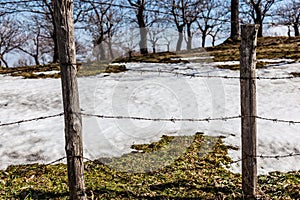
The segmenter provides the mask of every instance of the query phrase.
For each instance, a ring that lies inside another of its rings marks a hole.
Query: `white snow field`
[[[240,94],[239,79],[203,78],[194,78],[166,73],[128,71],[123,73],[113,74],[103,74],[92,77],[78,78],[82,113],[115,116],[128,116],[152,118],[211,118],[236,116],[240,115]],[[162,135],[192,135],[198,132],[203,132],[207,135],[220,136],[225,136],[224,141],[228,144],[240,147],[241,142],[240,119],[222,121],[200,122],[164,122],[142,121],[119,119],[105,119],[83,116],[84,156],[91,159],[110,156],[118,156],[131,151],[130,145],[140,143],[148,143],[159,140]],[[0,168],[4,169],[9,165],[33,163],[48,163],[64,156],[64,130],[63,117],[57,117],[32,122],[0,127]],[[39,79],[35,80],[25,79],[8,76],[0,76],[0,122],[3,123],[62,113],[61,82],[57,79]],[[262,117],[300,121],[300,78],[272,80],[257,80],[257,114]],[[258,148],[258,155],[284,155],[292,153],[300,153],[300,124],[277,123],[257,119]],[[147,70],[157,70],[156,69],[204,75],[231,76],[239,77],[239,71],[223,70],[208,65],[192,64],[154,64],[130,63],[125,66],[130,69]],[[258,158],[258,171],[260,175],[272,171],[283,171],[300,170],[300,157],[295,156],[281,159],[264,159]],[[276,63],[269,67],[257,70],[258,76],[289,76],[289,72],[300,72],[300,63],[288,64]],[[238,151],[230,151],[230,156],[235,160],[240,159],[240,150]],[[231,168],[236,172],[240,172],[240,165],[236,165]]]

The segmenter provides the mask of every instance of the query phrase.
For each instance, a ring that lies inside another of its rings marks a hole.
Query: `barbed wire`
[[[283,155],[260,155],[256,156],[257,158],[268,159],[278,159],[282,158],[293,157],[300,156],[300,153],[296,153],[294,152],[289,154]]]
[[[201,122],[220,121],[224,121],[242,118],[247,117],[252,117],[263,120],[267,121],[271,121],[275,123],[287,123],[290,125],[300,124],[300,121],[287,120],[271,118],[264,117],[258,116],[243,116],[239,115],[235,116],[230,116],[211,118],[212,117],[204,118],[153,118],[145,117],[125,116],[105,115],[99,114],[79,113],[83,116],[90,117],[94,117],[104,119],[112,119],[127,120],[131,120],[150,121],[158,121],[173,122],[173,123],[182,121],[189,122]]]
[[[63,116],[64,114],[65,113],[60,113],[58,114],[52,115],[40,117],[29,119],[16,121],[14,122],[2,123],[1,122],[0,127],[13,125],[25,123],[29,122],[42,120],[56,117]]]
[[[175,123],[176,122],[202,122],[221,121],[225,121],[242,118],[245,117],[254,117],[258,119],[267,121],[271,121],[275,123],[287,123],[290,125],[300,124],[300,121],[286,120],[282,119],[270,118],[258,116],[243,116],[239,115],[235,116],[230,116],[211,118],[212,117],[202,118],[159,118],[141,117],[131,116],[105,115],[99,114],[81,113],[77,113],[83,116],[90,117],[94,117],[104,119],[108,119],[129,120],[150,121],[156,121],[156,122],[160,121],[171,122]],[[1,122],[0,127],[7,126],[36,121],[52,118],[62,116],[65,114],[63,113],[59,113],[59,114],[29,119],[16,121],[14,122],[2,123]]]
[[[248,156],[242,159],[234,160],[236,161],[229,162],[229,165],[235,164],[243,161],[244,160],[248,159],[249,158],[253,158],[268,159],[278,159],[278,160],[282,158],[287,158],[300,156],[300,153],[298,153],[292,152],[292,153],[281,155],[277,154],[279,155],[264,155],[260,154],[262,155],[252,156]]]
[[[230,162],[228,162],[226,163],[230,165],[235,164],[241,162],[246,159],[251,158],[269,159],[278,159],[296,157],[300,156],[300,153],[299,153],[291,152],[293,153],[285,154],[279,155],[281,154],[273,155],[262,155],[252,156],[248,156],[242,159],[234,160]],[[97,164],[101,164],[105,165],[106,164],[102,162],[98,159],[100,158],[94,160],[83,156],[76,156],[77,159],[79,157],[89,162],[93,162]],[[65,156],[48,163],[44,165],[49,165],[56,164],[67,158],[66,156]],[[208,154],[211,153],[215,153],[213,152],[207,152]]]
[[[269,121],[271,121],[275,123],[287,123],[291,125],[300,124],[300,121],[285,120],[281,119],[269,118],[257,116],[254,116],[258,119]]]
[[[46,165],[50,165],[55,164],[62,161],[63,160],[67,158],[65,155],[64,157],[57,159],[49,163],[45,164]]]
[[[177,72],[168,70],[163,70],[159,69],[155,70],[148,69],[150,70],[134,69],[127,69],[127,71],[131,71],[141,73],[141,75],[144,73],[149,73],[168,74],[172,74],[175,76],[184,76],[192,78],[213,78],[232,79],[241,79],[246,80],[251,78],[248,77],[233,76],[221,75],[203,75],[203,73],[200,74],[196,72],[192,73]],[[250,79],[263,80],[274,80],[291,79],[300,78],[297,76],[289,75],[291,76],[273,76],[275,77],[259,76],[253,77]],[[191,70],[193,70],[192,68]]]
[[[95,117],[105,119],[118,119],[131,120],[150,121],[159,121],[172,122],[174,123],[178,121],[193,122],[201,122],[220,121],[224,121],[241,118],[241,116],[220,117],[216,118],[209,118],[211,117],[205,118],[197,118],[199,119],[193,118],[153,118],[143,117],[125,116],[119,116],[101,115],[96,114],[78,113],[81,114],[83,116],[91,117]]]

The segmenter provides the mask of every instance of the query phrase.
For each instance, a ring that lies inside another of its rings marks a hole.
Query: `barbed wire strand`
[[[62,161],[63,160],[67,158],[67,157],[64,156],[64,157],[58,159],[46,164],[46,165],[50,165],[55,164]]]
[[[243,159],[239,159],[231,162],[229,163],[230,165],[235,164],[241,162],[246,159],[256,157],[254,158],[267,159],[276,159],[287,158],[300,156],[300,153],[298,153],[292,152],[292,153],[281,155],[277,154],[279,155],[264,155],[260,154],[262,155],[253,156],[249,156]]]
[[[151,121],[163,121],[172,122],[174,123],[178,121],[197,122],[201,122],[220,121],[224,121],[242,118],[245,117],[255,117],[255,118],[267,121],[271,121],[275,123],[287,123],[290,125],[300,124],[300,121],[296,121],[279,119],[271,118],[256,116],[240,116],[242,115],[235,116],[231,116],[212,118],[211,117],[205,118],[151,118],[145,117],[125,116],[120,116],[108,115],[94,114],[82,113],[78,113],[83,116],[90,117],[95,117],[103,119],[117,119],[132,120]]]
[[[275,123],[287,123],[291,125],[300,124],[300,121],[285,120],[281,119],[269,118],[257,116],[254,116],[258,119],[269,121],[271,121]]]
[[[202,75],[203,73],[200,74],[196,72],[192,73],[188,73],[169,71],[159,69],[155,70],[150,70],[132,69],[127,69],[127,71],[131,71],[141,73],[157,73],[160,75],[161,73],[172,74],[175,76],[186,76],[192,78],[213,78],[232,79],[250,79],[249,77],[232,76],[222,75]],[[300,78],[292,75],[290,76],[282,76],[266,77],[262,76],[252,77],[251,79],[264,80],[274,80],[289,79]]]
[[[105,119],[120,119],[131,120],[150,121],[167,121],[175,123],[177,121],[197,122],[206,121],[204,122],[217,121],[224,121],[241,118],[241,116],[222,117],[214,118],[197,118],[199,119],[193,118],[153,118],[143,117],[125,116],[118,116],[102,115],[92,114],[82,113],[78,113],[81,114],[83,116],[91,117],[95,117]]]
[[[65,113],[60,113],[58,114],[52,115],[40,117],[29,119],[16,121],[14,122],[2,123],[1,122],[0,127],[13,125],[25,123],[29,122],[42,120],[46,119],[53,118],[61,116],[65,115],[63,114]]]
[[[248,157],[254,158],[252,157],[263,159],[278,159],[285,158],[296,157],[300,156],[300,153],[298,153],[292,152],[292,153],[280,155],[281,154],[275,155],[262,155],[253,156],[249,156],[243,159],[241,159],[235,160],[227,163],[225,163],[230,165],[238,163],[244,160],[250,158]],[[89,162],[93,162],[97,164],[101,164],[105,165],[106,164],[102,162],[98,159],[93,160],[89,158],[85,157],[83,157],[81,158]],[[68,157],[64,156],[51,162],[45,165],[50,165],[58,163],[67,158]],[[206,152],[209,153],[215,153],[213,152]],[[77,155],[76,157],[78,157]]]
[[[150,121],[158,121],[173,122],[173,123],[182,121],[187,122],[201,122],[220,121],[224,121],[242,118],[245,117],[254,117],[258,119],[267,121],[271,121],[275,123],[287,123],[290,125],[300,124],[300,121],[286,120],[282,119],[270,118],[258,116],[243,116],[239,115],[235,116],[230,116],[211,118],[212,117],[204,118],[152,118],[146,117],[126,116],[105,115],[99,114],[79,113],[83,116],[90,117],[95,117],[103,119],[112,119],[129,120]],[[25,120],[21,120],[13,122],[5,123],[1,123],[0,126],[1,127],[19,124],[24,123],[52,118],[62,116],[65,114],[63,113],[59,113],[59,114],[29,119]]]

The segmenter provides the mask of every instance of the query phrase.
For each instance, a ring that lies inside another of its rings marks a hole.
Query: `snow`
[[[193,78],[170,74],[149,72],[142,73],[131,71],[109,75],[103,74],[93,77],[84,77],[78,78],[82,112],[92,114],[160,118],[213,118],[240,115],[240,96],[239,79],[201,78]],[[108,156],[118,156],[131,151],[130,146],[134,144],[158,141],[163,134],[174,135],[192,135],[196,132],[203,132],[207,135],[218,136],[225,136],[224,141],[228,144],[241,147],[240,119],[224,121],[198,122],[161,122],[103,119],[92,117],[83,117],[84,156],[91,159]],[[48,163],[64,156],[64,130],[63,117],[56,117],[43,120],[0,127],[0,168],[4,169],[11,164]],[[25,79],[7,76],[0,76],[0,83],[2,87],[0,94],[0,119],[1,123],[11,122],[26,119],[57,114],[62,112],[61,84],[59,79]],[[296,121],[300,119],[300,78],[293,79],[271,80],[257,80],[257,112],[258,116]],[[300,125],[292,125],[257,119],[258,145],[258,155],[283,155],[293,153],[300,153]],[[240,72],[215,68],[213,64],[205,66],[197,63],[183,64],[152,64],[130,63],[125,66],[130,69],[149,70],[157,69],[203,75],[238,76]],[[300,160],[298,156],[279,159],[264,159],[258,158],[258,174],[264,174],[271,171],[285,171],[300,170]],[[290,72],[299,72],[300,63],[286,64],[280,64],[258,70],[258,76],[288,76]],[[229,151],[230,156],[235,160],[240,159],[240,151]],[[241,165],[233,165],[231,169],[235,172],[240,172]]]
[[[41,72],[35,72],[32,74],[40,75],[38,74],[42,74],[49,75],[58,73],[61,71],[55,70],[51,71],[47,71]]]

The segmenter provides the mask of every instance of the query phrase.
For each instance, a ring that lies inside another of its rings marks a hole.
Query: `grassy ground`
[[[43,73],[44,72],[55,71],[59,71],[60,69],[59,65],[57,64],[46,64],[48,65],[29,66],[20,67],[12,68],[0,68],[0,74],[7,74],[13,76],[21,76],[25,78],[29,78],[33,79],[40,78],[60,78],[60,73],[55,73],[51,74]]]
[[[300,57],[300,37],[264,37],[262,38],[258,38],[257,45],[257,59],[279,59],[284,58],[299,61]],[[222,44],[215,47],[210,47],[206,49],[210,54],[214,56],[214,61],[226,61],[239,60],[239,52],[240,42],[234,42],[227,40]]]
[[[195,136],[175,137],[167,136],[163,136],[161,140],[152,144],[136,145],[132,147],[140,151],[124,155],[119,158],[112,158],[108,160],[102,159],[95,161],[90,161],[85,163],[85,173],[86,189],[89,199],[243,199],[241,187],[241,175],[232,173],[228,169],[232,160],[227,154],[228,149],[236,149],[233,147],[225,146],[220,138],[207,137],[198,132]],[[29,165],[10,166],[4,171],[0,171],[0,199],[68,199],[67,170],[65,164],[47,165],[42,165],[35,164]],[[300,199],[300,172],[295,172],[285,173],[275,172],[265,176],[259,176],[259,193],[263,199]],[[151,168],[157,161],[161,163],[161,168]],[[168,164],[163,165],[164,162]]]
[[[177,62],[188,62],[185,60],[180,60],[180,58],[193,57],[211,57],[211,59],[205,61],[211,62],[240,61],[239,47],[240,49],[240,41],[234,42],[227,40],[223,44],[213,47],[194,49],[190,51],[184,51],[172,53],[150,54],[147,56],[136,56],[132,58],[128,58],[118,59],[117,62],[156,62],[161,63],[162,61],[172,63],[170,60],[174,62],[174,58],[178,58]],[[258,38],[257,46],[257,59],[289,59],[294,60],[291,62],[296,62],[300,60],[300,37],[265,37],[261,38]],[[227,69],[238,70],[240,65],[227,65],[223,64],[216,67]],[[257,68],[262,68],[272,63],[269,62],[260,62],[260,60],[257,64]],[[191,62],[203,62],[203,58],[198,60],[194,60]]]

